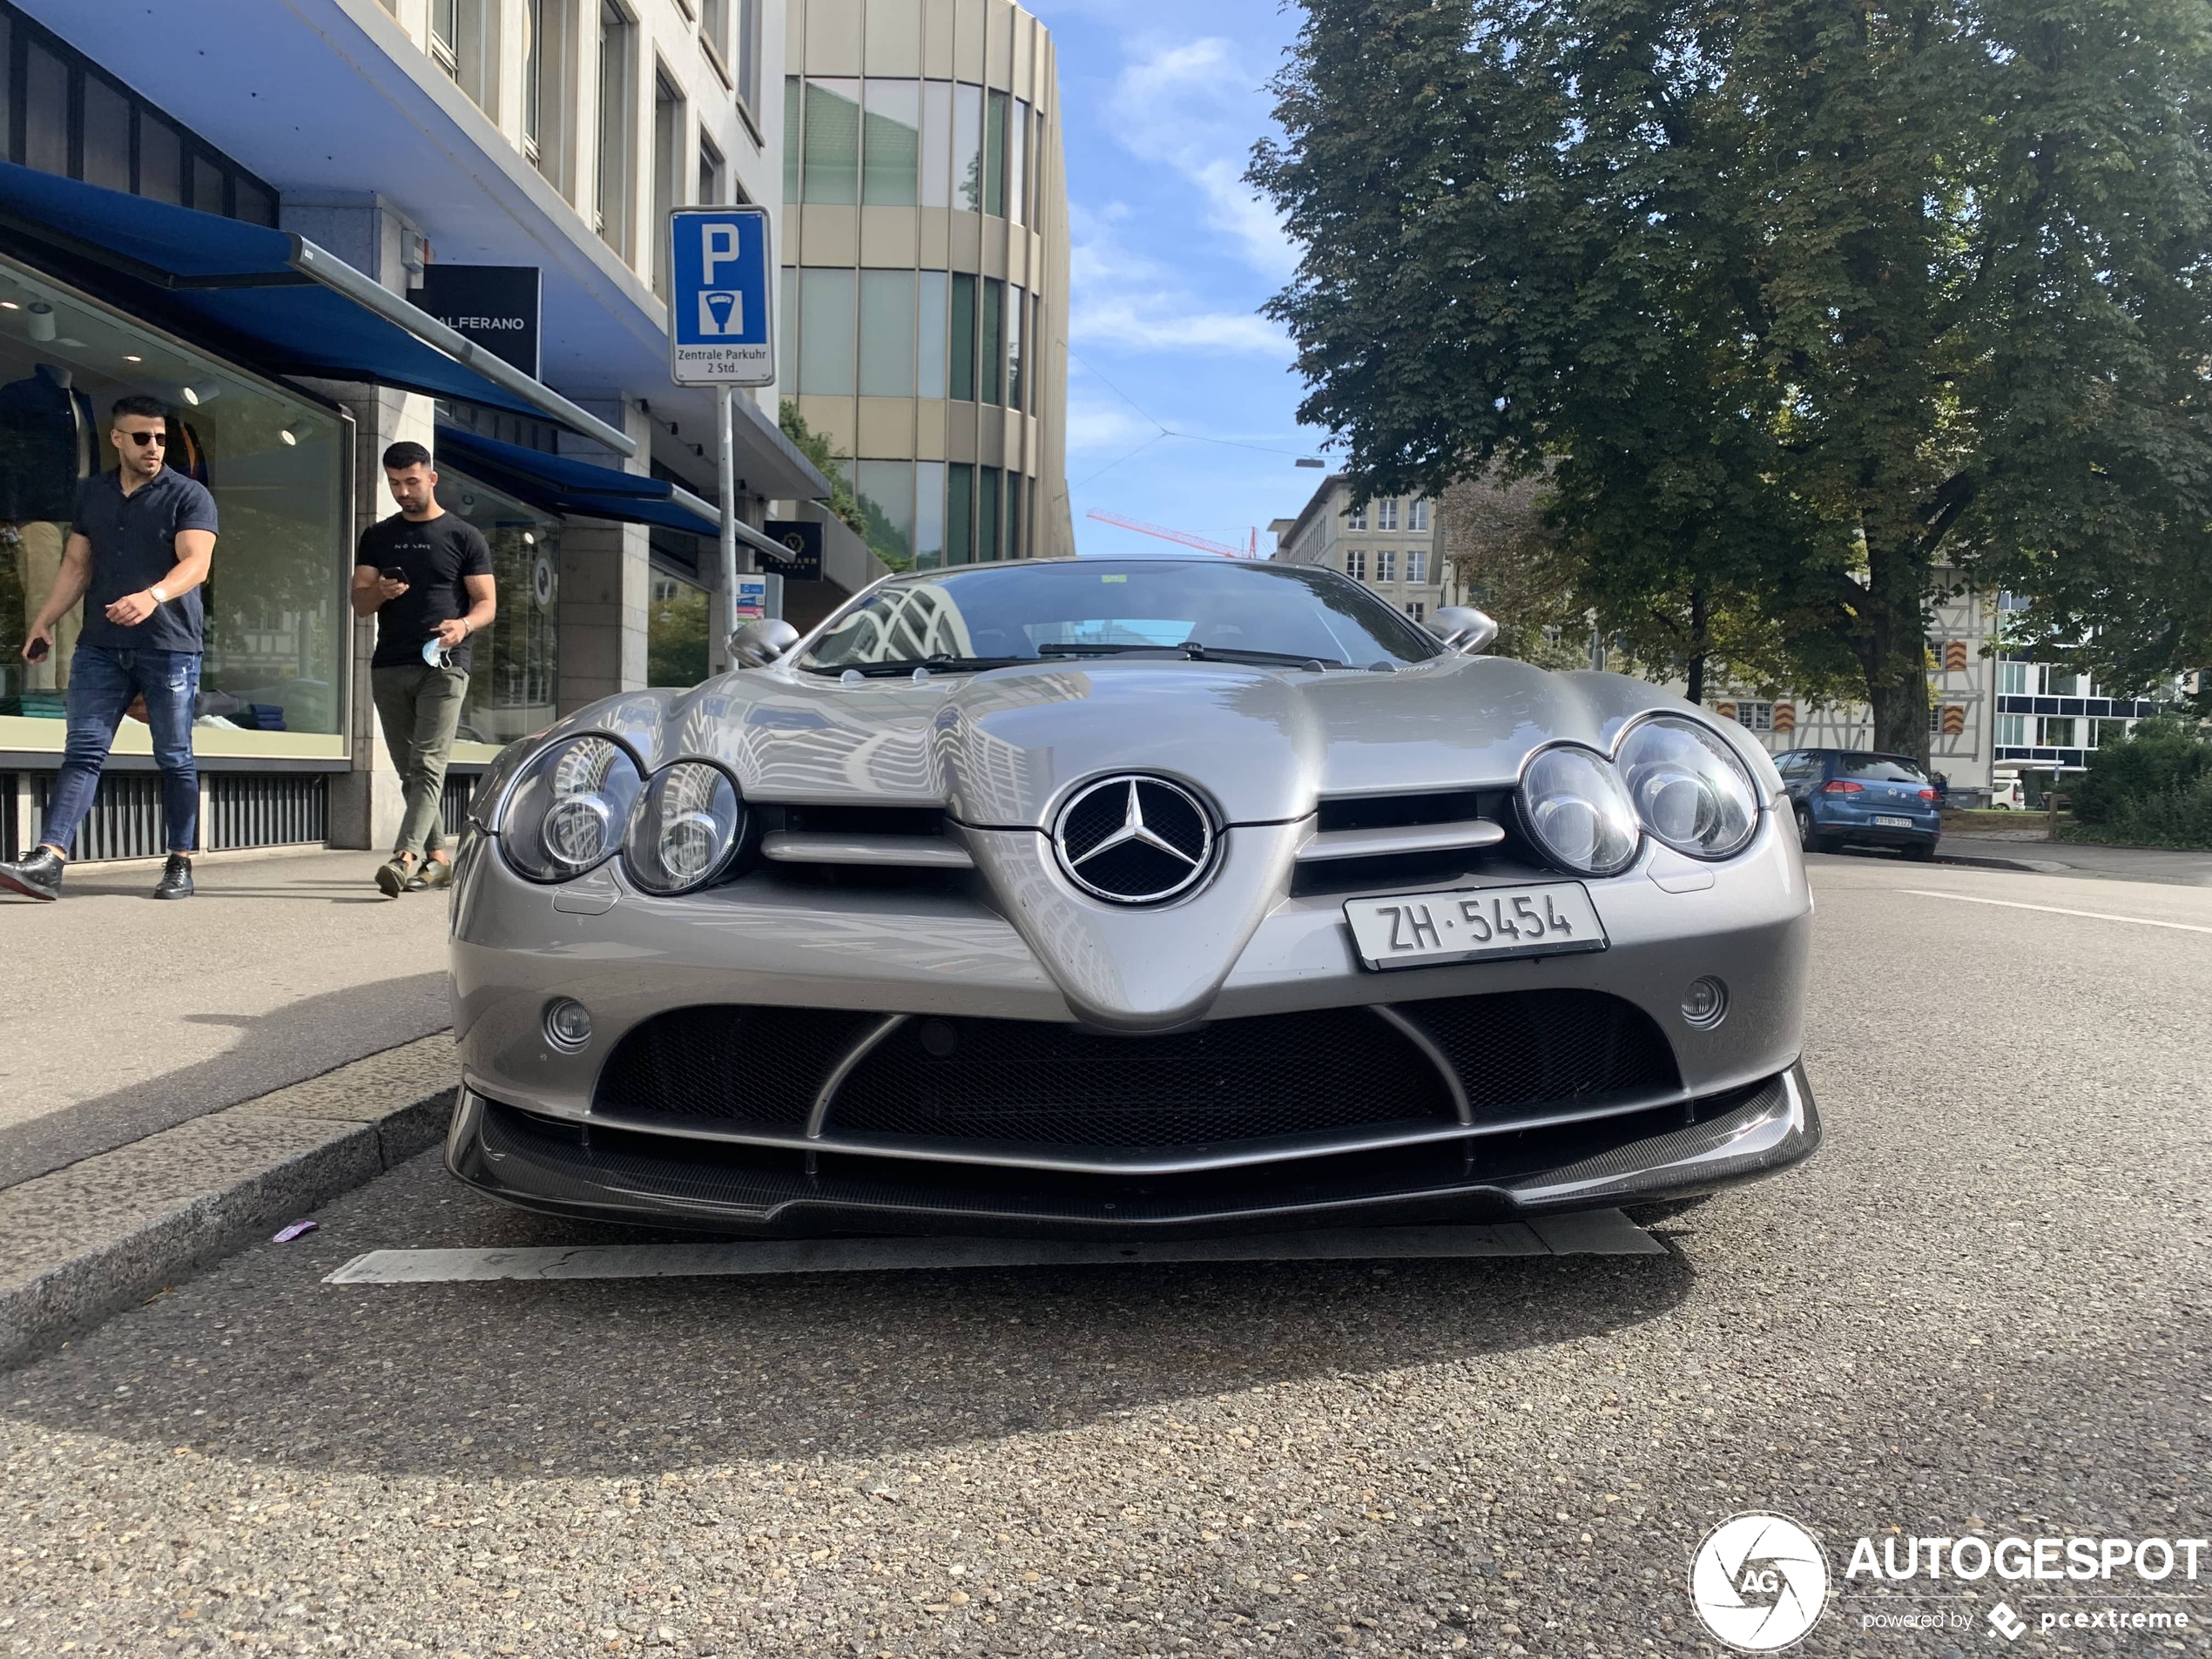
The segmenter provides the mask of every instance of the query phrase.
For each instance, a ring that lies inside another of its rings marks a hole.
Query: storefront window
[[[651,604],[648,614],[648,685],[654,687],[688,688],[707,678],[711,597],[705,589],[657,569],[651,575]]]
[[[219,512],[219,540],[203,601],[207,619],[197,745],[201,754],[342,758],[347,621],[342,591],[349,567],[345,459],[349,429],[338,415],[132,323],[13,262],[0,259],[0,748],[57,752],[62,745],[64,705],[83,608],[63,619],[54,654],[39,665],[23,663],[20,646],[58,570],[79,480],[117,465],[107,435],[111,405],[124,395],[154,395],[171,405],[169,462],[208,486]],[[118,748],[145,752],[145,728],[126,721]]]
[[[453,758],[462,760],[489,760],[501,745],[547,727],[554,720],[557,685],[557,581],[562,522],[454,470],[442,470],[437,492],[441,507],[462,517],[484,535],[492,556],[497,604],[496,620],[472,647],[471,674]]]

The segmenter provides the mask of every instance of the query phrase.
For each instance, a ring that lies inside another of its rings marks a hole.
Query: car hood
[[[1562,738],[1608,751],[1623,724],[1650,710],[1695,712],[1693,706],[1652,685],[1605,673],[1554,674],[1511,659],[1449,655],[1391,672],[1285,671],[1199,662],[1102,661],[852,683],[775,669],[728,674],[689,691],[628,693],[570,716],[552,736],[597,729],[621,736],[651,769],[686,756],[719,760],[756,803],[941,806],[961,825],[981,875],[1080,1018],[1106,1028],[1157,1031],[1203,1017],[1260,921],[1280,901],[1321,797],[1512,787],[1532,750]],[[1061,805],[1084,781],[1125,771],[1164,774],[1185,781],[1213,803],[1228,831],[1214,875],[1189,896],[1157,908],[1115,906],[1083,896],[1057,867],[1049,831]],[[1780,783],[1758,745],[1730,722],[1716,721],[1772,799]]]
[[[1294,672],[1211,663],[1107,660],[850,684],[790,671],[749,671],[721,677],[689,691],[628,693],[570,716],[556,731],[611,730],[637,751],[649,769],[685,755],[714,759],[732,771],[747,799],[764,802],[940,806],[968,826],[1043,829],[1073,785],[1121,770],[1157,772],[1184,779],[1213,801],[1226,825],[1282,822],[1308,816],[1319,797],[1513,786],[1530,751],[1561,738],[1608,750],[1622,724],[1649,709],[1695,710],[1659,687],[1612,674],[1554,674],[1508,658],[1448,655],[1394,671]],[[1768,786],[1775,780],[1757,745],[1730,731]]]

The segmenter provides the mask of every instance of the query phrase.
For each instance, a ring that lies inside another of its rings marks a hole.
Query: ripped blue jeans
[[[162,773],[167,850],[189,853],[195,846],[199,786],[192,738],[202,659],[200,654],[145,649],[115,649],[79,644],[72,655],[67,697],[67,730],[64,759],[56,777],[37,840],[69,851],[92,801],[117,730],[134,698],[143,696],[156,760]]]

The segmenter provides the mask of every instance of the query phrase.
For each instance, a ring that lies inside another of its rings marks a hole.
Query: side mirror
[[[1496,622],[1478,610],[1467,607],[1449,606],[1438,609],[1426,626],[1447,645],[1464,654],[1478,654],[1495,638],[1499,631]]]
[[[756,668],[768,666],[786,655],[802,637],[794,625],[779,618],[767,618],[751,622],[733,631],[728,640],[732,655],[738,666]]]

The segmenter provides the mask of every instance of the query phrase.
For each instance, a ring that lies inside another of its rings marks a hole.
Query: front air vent
[[[1318,802],[1315,828],[1320,833],[1440,825],[1498,816],[1509,799],[1510,791],[1455,790],[1406,793],[1332,797]]]

